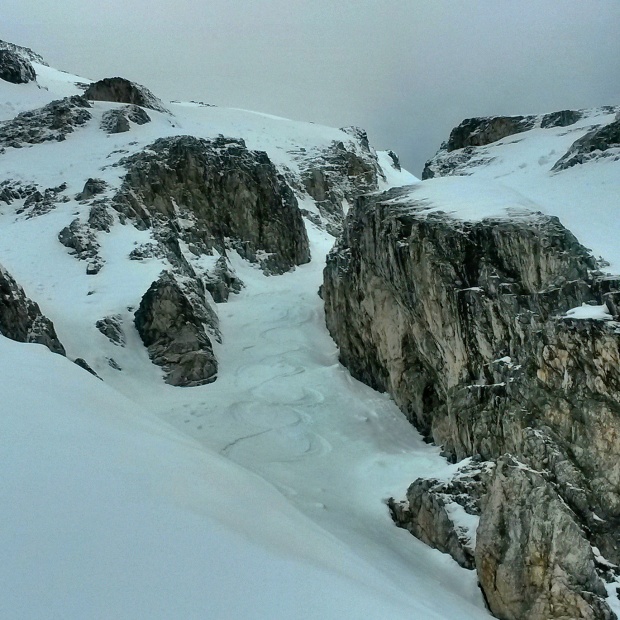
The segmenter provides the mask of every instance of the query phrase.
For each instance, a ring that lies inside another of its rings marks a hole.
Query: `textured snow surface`
[[[479,219],[501,215],[511,217],[524,209],[556,216],[597,258],[601,257],[610,263],[608,270],[615,274],[620,274],[620,245],[617,241],[620,235],[620,161],[614,158],[600,159],[552,173],[551,168],[569,149],[571,145],[594,127],[612,122],[616,115],[600,109],[590,111],[579,121],[571,126],[542,129],[538,127],[509,137],[476,150],[478,163],[462,166],[461,173],[468,176],[445,177],[423,181],[412,195],[415,199],[428,201],[430,208],[451,213],[459,219]],[[453,151],[449,156],[458,158],[460,151]]]
[[[0,205],[0,261],[53,321],[70,358],[84,357],[103,381],[40,346],[18,344],[0,337],[0,429],[5,443],[0,458],[3,482],[0,486],[0,617],[24,619],[183,618],[235,619],[488,618],[473,574],[392,525],[384,500],[391,494],[400,494],[417,475],[446,475],[451,469],[434,448],[424,444],[391,401],[356,381],[338,364],[336,347],[326,332],[319,291],[325,255],[334,239],[308,224],[314,261],[280,277],[269,277],[233,254],[232,263],[247,287],[218,308],[224,344],[218,345],[219,379],[209,386],[181,390],[162,383],[162,371],[151,363],[133,325],[133,313],[144,292],[166,263],[160,260],[129,261],[127,255],[136,245],[149,241],[149,232],[116,222],[109,233],[98,234],[105,267],[94,277],[57,240],[58,231],[89,209],[72,199],[31,220],[15,212],[22,204]],[[279,167],[296,170],[296,149],[316,149],[349,137],[339,130],[238,110],[227,110],[196,104],[171,104],[172,116],[148,111],[154,122],[109,137],[98,129],[102,114],[116,104],[97,102],[92,109],[93,119],[62,142],[8,150],[0,156],[2,179],[51,187],[67,182],[66,196],[72,198],[92,175],[104,179],[114,192],[124,170],[111,164],[162,136],[188,133],[209,138],[220,133],[244,138],[250,148],[264,149]],[[4,117],[79,91],[75,77],[37,66],[40,84],[18,91],[1,84],[0,108]],[[112,344],[94,327],[97,320],[109,314],[120,314],[128,343],[123,349]],[[387,177],[392,186],[416,181],[410,174],[392,169]],[[111,357],[123,371],[110,367]]]

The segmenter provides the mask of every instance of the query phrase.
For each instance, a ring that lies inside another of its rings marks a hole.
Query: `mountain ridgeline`
[[[37,247],[0,247],[0,334],[15,341],[39,344],[78,363],[105,382],[125,389],[145,377],[176,387],[211,389],[221,377],[227,343],[237,335],[223,329],[227,301],[245,290],[244,273],[259,273],[268,296],[270,283],[317,260],[310,232],[317,230],[335,243],[326,260],[321,291],[327,328],[339,348],[340,361],[357,380],[390,395],[411,424],[453,464],[450,477],[420,477],[412,470],[410,487],[387,502],[392,519],[427,544],[452,556],[463,568],[475,571],[489,611],[502,620],[611,619],[620,559],[620,277],[589,249],[571,224],[580,208],[618,209],[616,185],[620,174],[620,107],[526,116],[466,119],[425,167],[422,183],[402,170],[394,152],[377,153],[359,127],[334,129],[196,102],[163,102],[145,87],[116,76],[91,83],[51,70],[34,51],[0,41],[0,78],[16,101],[0,106],[0,217]],[[304,370],[281,362],[284,377]],[[299,399],[300,406],[316,392],[310,384]],[[265,434],[257,425],[246,440]]]

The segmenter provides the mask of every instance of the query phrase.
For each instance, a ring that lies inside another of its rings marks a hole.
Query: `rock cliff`
[[[53,323],[42,314],[38,305],[27,297],[22,289],[8,272],[0,264],[0,334],[15,341],[27,343],[36,343],[46,345],[52,352],[65,355],[65,349],[57,337]]]
[[[302,216],[293,193],[264,152],[249,151],[242,140],[221,137],[211,141],[188,136],[158,139],[147,149],[122,161],[127,171],[121,188],[112,202],[114,208],[143,228],[153,227],[160,238],[173,237],[184,241],[198,253],[211,253],[215,249],[222,255],[229,249],[234,249],[247,259],[260,264],[263,269],[275,273],[281,273],[310,260],[309,245]]]
[[[604,600],[604,585],[595,570],[595,546],[608,561],[620,563],[620,450],[615,440],[620,434],[620,326],[616,303],[620,282],[602,277],[591,255],[556,218],[521,210],[478,220],[462,219],[430,207],[423,185],[362,198],[347,219],[345,231],[327,260],[323,291],[328,329],[340,347],[340,358],[355,377],[391,395],[410,420],[454,462],[470,456],[488,460],[504,459],[494,471],[478,505],[481,522],[474,554],[479,579],[492,610],[499,618],[568,618],[558,600],[570,597],[569,607],[582,610],[574,618],[613,618]],[[452,554],[465,566],[471,553],[458,542],[458,532],[429,533],[440,522],[443,508],[434,486],[417,482],[408,492],[408,503],[392,509],[398,521],[423,539]],[[556,544],[568,530],[575,553],[566,555]],[[497,508],[505,502],[525,508],[502,517]],[[525,469],[517,477],[505,455],[512,454]],[[495,591],[497,583],[507,583],[513,593]],[[517,604],[517,593],[523,589],[528,595]],[[477,515],[471,506],[464,511]]]

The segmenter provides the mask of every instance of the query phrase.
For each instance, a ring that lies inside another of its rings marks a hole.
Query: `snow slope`
[[[126,255],[150,233],[117,223],[99,238],[106,264],[97,276],[85,276],[84,267],[58,243],[57,232],[87,208],[72,198],[93,175],[117,188],[123,171],[112,164],[163,136],[189,133],[206,138],[222,134],[245,138],[249,148],[264,149],[281,169],[296,170],[298,149],[318,149],[349,136],[338,130],[253,113],[194,104],[170,104],[171,115],[148,111],[153,122],[110,137],[98,129],[101,115],[116,104],[97,102],[92,110],[94,119],[61,142],[8,150],[0,156],[1,177],[50,188],[66,181],[68,201],[37,217],[16,214],[21,202],[0,206],[0,261],[51,318],[70,358],[84,357],[104,382],[38,346],[17,344],[0,337],[3,450],[0,455],[3,474],[0,547],[1,617],[14,618],[323,618],[436,618],[471,619],[488,617],[473,574],[393,526],[384,502],[391,493],[400,493],[416,475],[439,475],[449,469],[436,448],[425,445],[388,398],[353,380],[337,361],[337,350],[326,332],[318,290],[322,277],[323,259],[334,239],[308,223],[314,261],[280,277],[269,277],[239,258],[231,258],[247,288],[218,309],[224,343],[216,349],[221,368],[216,383],[184,390],[163,384],[161,370],[151,364],[133,325],[133,312],[142,295],[166,263],[162,258],[131,262]],[[37,66],[40,84],[18,91],[1,84],[2,112],[5,116],[78,91],[72,76]],[[128,346],[116,347],[96,330],[94,321],[110,313],[123,316]],[[391,169],[388,180],[394,185],[413,181],[411,176]],[[108,364],[113,357],[121,372]]]
[[[552,166],[570,149],[571,145],[594,127],[608,124],[615,119],[618,109],[602,108],[585,111],[582,118],[575,123],[566,127],[541,128],[539,121],[531,130],[516,134],[482,147],[474,147],[472,159],[456,168],[455,174],[462,175],[424,180],[414,197],[429,201],[435,208],[453,212],[456,216],[465,219],[493,216],[512,208],[533,210],[556,216],[597,257],[601,257],[609,263],[608,270],[615,274],[620,274],[620,247],[617,241],[620,229],[620,152],[613,157],[599,159],[551,173]],[[444,155],[448,159],[458,160],[466,149],[460,149]],[[484,207],[477,211],[477,202],[485,202]]]

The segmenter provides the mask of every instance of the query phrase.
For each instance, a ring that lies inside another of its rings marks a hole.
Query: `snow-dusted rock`
[[[49,141],[62,141],[77,128],[86,124],[93,117],[88,110],[92,105],[82,96],[77,95],[63,99],[54,101],[41,108],[21,113],[12,120],[0,122],[0,146],[19,148],[27,144],[37,144]]]
[[[525,466],[508,455],[499,459],[486,497],[478,530],[475,554],[478,575],[491,611],[500,619],[548,620],[552,618],[565,618],[589,620],[608,620],[615,617],[605,601],[606,589],[596,570],[594,553],[572,513],[543,475]]]
[[[65,349],[58,339],[53,323],[41,313],[39,306],[25,295],[23,290],[6,270],[0,264],[0,334],[6,337],[19,342],[26,342],[43,344],[53,352],[65,355]]]
[[[356,127],[346,127],[342,129],[352,140],[333,142],[327,149],[317,150],[305,150],[295,153],[301,172],[301,180],[304,190],[315,200],[321,214],[326,223],[326,229],[333,234],[340,234],[345,212],[344,206],[352,204],[357,197],[368,192],[376,191],[384,174],[378,162],[376,153],[369,143],[368,137],[365,131]]]
[[[310,260],[308,240],[302,217],[295,196],[264,152],[249,151],[242,140],[221,137],[212,141],[187,136],[159,139],[143,151],[124,160],[127,172],[121,188],[111,204],[142,228],[153,227],[161,231],[167,231],[203,252],[209,254],[214,247],[222,254],[232,248],[249,260],[260,263],[262,268],[273,273],[281,273]]]
[[[121,77],[115,77],[111,78],[106,78],[90,84],[83,95],[89,100],[114,102],[131,104],[161,112],[169,112],[163,103],[147,88]]]
[[[169,272],[164,272],[157,281],[153,283],[143,297],[135,314],[135,325],[148,351],[152,361],[164,369],[166,382],[172,385],[188,387],[202,385],[216,380],[218,366],[208,332],[218,337],[217,317],[206,300],[205,293],[194,280],[182,284]]]
[[[131,123],[138,125],[142,125],[151,122],[150,118],[143,108],[137,105],[129,105],[119,109],[108,110],[103,114],[100,127],[104,131],[109,134],[121,133],[129,131],[131,127]]]
[[[26,84],[36,79],[36,73],[31,63],[26,59],[17,53],[6,49],[0,49],[0,79],[16,84]]]
[[[568,152],[557,161],[552,170],[557,171],[564,170],[573,166],[604,157],[615,157],[615,159],[620,159],[620,111],[616,120],[606,125],[595,129],[576,141],[570,148]]]

